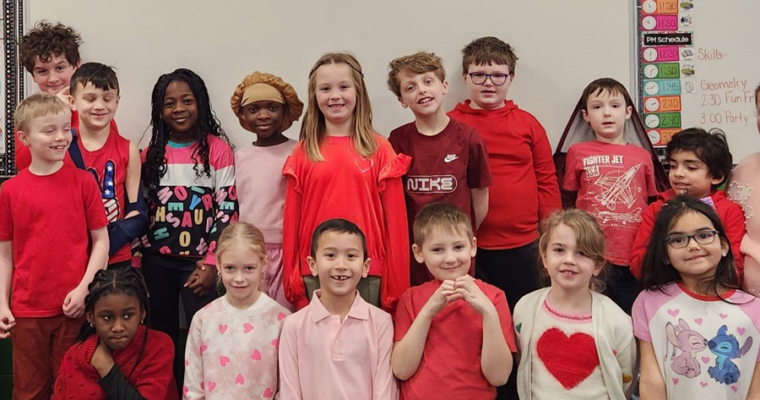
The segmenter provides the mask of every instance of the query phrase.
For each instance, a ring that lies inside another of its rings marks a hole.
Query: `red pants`
[[[16,324],[11,331],[13,380],[14,386],[12,400],[49,400],[52,395],[52,386],[65,353],[74,343],[85,318],[74,319],[68,318],[64,314],[52,317],[16,318]]]

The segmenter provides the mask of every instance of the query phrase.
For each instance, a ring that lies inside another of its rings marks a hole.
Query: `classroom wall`
[[[488,0],[469,2],[448,0],[432,1],[355,1],[339,0],[270,2],[243,0],[212,2],[196,0],[140,0],[120,1],[80,0],[74,1],[34,0],[27,2],[26,20],[27,28],[40,19],[59,21],[76,28],[83,37],[82,57],[86,61],[99,61],[116,67],[121,86],[121,101],[116,117],[123,136],[138,141],[148,128],[150,120],[150,92],[158,76],[179,67],[191,68],[204,78],[211,94],[213,106],[234,145],[241,146],[251,142],[254,136],[241,128],[231,110],[229,100],[235,86],[248,74],[256,70],[278,74],[295,87],[302,99],[306,101],[308,72],[315,61],[325,52],[347,50],[355,54],[363,66],[373,109],[376,130],[386,136],[394,128],[412,120],[412,112],[402,108],[385,84],[388,62],[393,58],[423,50],[432,51],[443,58],[449,76],[450,90],[444,101],[447,110],[466,97],[461,64],[461,49],[475,37],[497,36],[514,46],[520,59],[509,95],[521,107],[533,113],[547,129],[552,144],[556,146],[583,88],[595,78],[610,76],[631,87],[634,62],[631,56],[632,6],[630,0],[544,0],[522,1]],[[300,126],[297,122],[286,134],[296,139]],[[144,148],[148,142],[149,131],[138,146]]]

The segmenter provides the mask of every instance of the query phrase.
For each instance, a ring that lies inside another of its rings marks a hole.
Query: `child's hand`
[[[68,105],[71,107],[71,103],[70,86],[66,85],[57,93],[56,92],[56,96],[66,103]]]
[[[90,363],[98,372],[101,378],[108,374],[113,367],[114,363],[110,350],[106,346],[103,341],[99,341],[98,345],[95,350],[91,359]]]
[[[184,286],[193,291],[193,293],[202,298],[214,284],[217,271],[215,266],[207,264],[203,264],[202,261],[199,261],[196,269],[189,277]],[[200,268],[202,264],[204,268]]]
[[[475,283],[475,279],[471,275],[466,275],[456,279],[455,284],[455,291],[482,316],[492,312],[496,313],[495,307],[492,303]]]
[[[426,308],[430,318],[434,317],[437,314],[450,303],[463,297],[455,291],[455,281],[451,280],[445,280],[433,294],[423,308],[423,312]]]
[[[84,305],[85,298],[88,293],[87,285],[78,285],[75,289],[68,293],[64,300],[62,308],[65,315],[70,318],[80,318],[84,311]]]
[[[0,339],[5,339],[10,337],[10,330],[16,325],[15,319],[11,312],[9,308],[5,307],[0,308]]]

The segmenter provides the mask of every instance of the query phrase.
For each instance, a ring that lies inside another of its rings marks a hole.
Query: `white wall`
[[[102,62],[116,67],[121,87],[121,103],[116,116],[122,135],[137,141],[148,127],[150,120],[150,92],[159,75],[181,67],[191,68],[204,78],[212,97],[212,104],[231,140],[239,147],[253,140],[253,136],[240,127],[229,106],[231,92],[244,76],[256,70],[280,75],[295,88],[306,103],[308,72],[315,61],[325,52],[346,50],[355,54],[363,66],[374,113],[375,129],[386,135],[394,128],[413,119],[411,112],[402,108],[385,85],[388,62],[393,58],[423,50],[432,51],[444,58],[451,89],[445,100],[447,110],[466,97],[462,75],[460,50],[475,37],[497,36],[515,47],[519,59],[515,79],[508,97],[538,117],[555,147],[584,87],[594,79],[607,76],[617,79],[630,87],[634,61],[631,57],[631,3],[627,0],[479,0],[475,1],[433,0],[365,0],[273,1],[231,0],[110,0],[28,0],[26,14],[27,29],[40,19],[59,21],[78,30],[84,39],[82,60]],[[291,137],[297,137],[299,123],[286,132]],[[145,147],[148,141],[147,134],[138,147]]]

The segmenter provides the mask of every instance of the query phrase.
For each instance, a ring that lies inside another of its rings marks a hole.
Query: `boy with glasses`
[[[416,215],[425,204],[442,201],[453,204],[470,216],[475,231],[488,212],[488,188],[491,184],[487,153],[482,139],[476,130],[465,124],[451,119],[443,109],[443,97],[449,91],[441,58],[432,53],[420,52],[415,54],[397,58],[390,62],[387,84],[404,108],[410,108],[416,119],[392,131],[389,140],[395,151],[410,156],[412,160],[409,170],[403,179],[410,233]],[[411,286],[417,286],[435,279],[427,267],[413,257],[410,246],[410,274]],[[474,276],[474,267],[468,273]]]
[[[508,90],[514,79],[517,58],[511,46],[495,37],[483,37],[473,41],[463,49],[463,76],[471,99],[457,105],[448,115],[471,126],[480,133],[488,150],[489,165],[493,181],[489,198],[489,212],[477,231],[478,244],[475,277],[504,290],[511,311],[522,296],[539,288],[537,258],[538,223],[562,205],[549,141],[543,126],[529,113],[520,109],[510,100],[506,100]],[[513,375],[505,388],[500,388],[497,399],[518,398]]]

